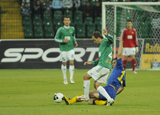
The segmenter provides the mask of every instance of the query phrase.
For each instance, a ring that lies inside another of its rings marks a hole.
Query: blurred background
[[[1,6],[1,19],[1,25],[0,23],[1,27],[1,39],[31,39],[40,38],[49,39],[47,38],[53,39],[57,30],[60,26],[63,26],[63,17],[66,16],[70,17],[71,21],[71,26],[74,26],[76,30],[76,37],[79,38],[90,38],[92,34],[92,32],[96,30],[101,32],[102,18],[101,19],[102,13],[102,8],[101,10],[102,2],[156,2],[159,0],[104,0],[0,0]],[[121,32],[120,24],[121,22],[120,21],[117,25],[117,36],[119,36]],[[151,33],[147,37],[144,33],[143,38],[152,38]],[[116,12],[120,14],[118,15],[123,15],[121,9],[120,9]],[[155,9],[159,9],[158,5]],[[125,23],[123,27],[122,25],[121,27],[125,28]],[[151,22],[152,20],[147,19]],[[151,28],[151,26],[148,27]],[[140,37],[142,36],[137,36]]]

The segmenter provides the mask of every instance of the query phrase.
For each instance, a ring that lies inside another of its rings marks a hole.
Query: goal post
[[[116,57],[116,50],[118,46],[118,40],[115,38],[121,36],[121,33],[124,28],[126,28],[126,24],[128,19],[132,20],[134,30],[135,28],[137,32],[138,44],[138,46],[140,50],[136,55],[136,68],[142,69],[146,69],[151,68],[152,62],[160,62],[159,56],[160,52],[160,6],[160,2],[102,2],[102,29],[106,28],[110,34],[114,36],[113,53],[113,57]],[[147,50],[145,50],[148,44],[149,46],[150,44],[149,48],[154,46],[154,49],[150,52]],[[131,62],[127,62],[127,68],[132,68],[132,66]],[[146,59],[149,55],[150,58],[148,60]],[[147,67],[149,68],[144,68],[147,66],[144,64],[148,64]],[[159,49],[156,48],[157,46]],[[146,43],[150,42],[149,43],[149,44]]]

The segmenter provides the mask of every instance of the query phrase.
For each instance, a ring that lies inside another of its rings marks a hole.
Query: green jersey
[[[112,60],[112,49],[113,37],[109,34],[105,37],[107,38],[104,38],[100,44],[98,53],[99,55],[99,60],[95,61],[92,61],[93,66],[94,65],[97,65],[108,68],[111,70],[112,68],[111,62]]]
[[[74,49],[74,44],[72,43],[78,43],[76,42],[75,33],[75,28],[70,26],[71,27],[67,27],[63,26],[64,27],[60,27],[57,31],[55,38],[55,41],[59,43],[60,49],[62,51],[69,51],[73,49]],[[69,41],[66,43],[63,42],[63,41],[66,37]]]

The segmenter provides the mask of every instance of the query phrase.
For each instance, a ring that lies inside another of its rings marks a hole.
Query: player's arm
[[[98,64],[99,60],[95,60],[97,61],[92,61],[92,65],[96,66]]]
[[[123,41],[122,37],[116,37],[119,38],[119,46],[117,59],[123,58],[122,57],[123,49]]]
[[[125,89],[123,88],[127,86],[126,85],[125,78],[122,83],[120,88],[117,90],[116,95],[117,95],[123,91]]]
[[[63,39],[65,40],[61,39],[61,29],[60,27],[57,31],[55,38],[55,41],[59,43],[64,43],[68,42],[68,39]]]
[[[75,37],[75,28],[72,36],[73,36],[73,41],[75,45],[76,48],[78,46],[78,44]]]
[[[123,41],[124,41],[125,35],[125,31],[123,29],[121,36]]]
[[[135,39],[135,45],[137,48],[138,44],[137,34],[135,30],[135,37],[134,35]]]
[[[135,42],[136,52],[137,54],[139,50],[138,47],[138,43],[137,34],[135,30],[135,34],[134,38],[135,36]]]
[[[124,87],[122,86],[117,90],[116,95],[117,95],[123,91],[124,89]]]
[[[111,44],[113,43],[113,36],[110,35],[106,29],[103,29],[103,34],[107,37]]]
[[[94,65],[94,66],[98,64],[99,60],[95,61],[89,62],[84,62],[84,65]]]

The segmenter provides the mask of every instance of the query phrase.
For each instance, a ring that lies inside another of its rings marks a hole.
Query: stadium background
[[[98,115],[96,114],[104,115],[108,114],[115,115],[160,115],[160,97],[159,99],[160,93],[159,91],[160,87],[159,83],[160,79],[160,71],[149,71],[137,70],[138,74],[132,74],[132,71],[127,70],[126,87],[122,93],[116,97],[115,103],[112,107],[100,106],[95,106],[89,105],[85,102],[78,103],[68,106],[63,102],[61,103],[55,103],[53,100],[53,96],[55,92],[60,92],[67,96],[71,98],[78,94],[81,94],[83,91],[83,75],[87,72],[89,67],[86,69],[75,69],[75,77],[74,75],[75,84],[63,85],[63,78],[60,69],[34,69],[35,63],[40,63],[52,68],[53,61],[49,66],[48,64],[50,63],[43,61],[48,57],[44,57],[54,48],[58,48],[58,43],[54,42],[55,29],[54,12],[52,12],[51,20],[52,26],[48,23],[46,32],[45,23],[39,23],[38,21],[34,21],[34,15],[32,14],[31,18],[26,19],[22,18],[22,13],[21,8],[22,2],[19,0],[0,0],[1,10],[0,14],[1,16],[0,21],[1,28],[0,56],[0,115],[68,115]],[[72,15],[73,19],[72,20],[75,26],[77,32],[83,32],[79,35],[84,35],[85,32],[85,37],[78,37],[80,42],[77,50],[80,51],[85,52],[85,55],[79,55],[84,61],[89,59],[97,59],[97,54],[93,51],[96,51],[97,45],[90,41],[90,37],[87,37],[87,24],[84,23],[84,16],[83,19],[82,26],[86,25],[85,26],[85,31],[81,29],[77,30],[76,22],[75,24],[74,20],[74,15]],[[153,54],[155,54],[154,48],[159,48],[159,41],[155,41],[154,37],[150,38],[144,37],[143,55],[146,55],[143,61],[144,65],[145,63],[144,68],[151,68],[151,62],[153,62]],[[4,54],[7,49],[14,50],[9,48],[21,48],[19,52],[12,58],[17,59],[10,63],[2,63],[2,59],[7,57]],[[30,69],[23,69],[25,64],[20,62],[25,60],[24,57],[22,61],[22,56],[30,55],[34,55],[38,54],[42,54],[32,59],[26,59],[26,64],[28,64]],[[38,50],[33,49],[34,52],[31,53],[27,52],[26,48],[38,48]],[[94,81],[95,80],[91,79],[91,85],[90,90],[93,90]],[[56,55],[55,59],[58,57],[58,53],[47,55],[50,56]],[[87,47],[85,43],[91,43],[91,47]],[[84,4],[86,0],[81,0],[81,7],[83,2]],[[3,69],[9,66],[11,69]],[[69,78],[69,71],[67,71],[67,75]],[[80,63],[79,63],[74,66],[78,67]],[[93,25],[98,22],[93,21]],[[59,65],[54,65],[60,67],[60,63],[58,61]],[[43,21],[43,15],[40,20]],[[40,30],[38,24],[41,24]],[[23,68],[21,69],[13,69],[14,68]],[[36,34],[35,31],[40,31]],[[98,30],[97,26],[94,28]],[[145,37],[149,35],[144,34]],[[42,35],[44,37],[37,37]],[[159,58],[156,58],[158,62]],[[23,67],[20,67],[21,63]],[[106,84],[102,84],[103,87]],[[55,51],[59,52],[57,49]],[[76,52],[79,54],[81,52]],[[118,48],[118,41],[117,46]]]
[[[56,33],[57,29],[63,25],[63,17],[66,16],[70,17],[71,21],[71,26],[74,26],[76,30],[76,38],[80,40],[87,40],[86,39],[90,40],[92,33],[96,30],[101,32],[102,27],[101,8],[101,3],[105,1],[108,2],[114,2],[114,0],[78,0],[77,5],[79,7],[75,7],[75,1],[64,4],[64,9],[61,4],[57,9],[55,3],[60,0],[48,0],[48,4],[46,0],[40,0],[40,7],[43,7],[38,11],[35,6],[37,0],[1,0],[1,31],[0,35],[2,41],[0,45],[1,45],[1,60],[6,57],[5,52],[8,47],[3,47],[5,46],[3,40],[30,40],[31,43],[33,39],[38,41],[43,39],[44,40],[49,40],[47,39],[53,40]],[[155,27],[152,23],[153,19],[147,16],[147,12],[143,11],[138,14],[138,18],[134,23],[138,23],[138,28],[136,28],[137,32],[137,37],[144,39],[144,46],[142,50],[143,54],[141,61],[135,60],[139,63],[137,67],[139,69],[150,69],[152,66],[152,62],[160,62],[159,57],[160,48],[159,47],[160,40],[158,40],[160,36],[159,35],[159,26]],[[144,1],[134,0],[120,0],[117,2],[158,2],[156,1],[148,0]],[[117,31],[116,36],[121,36],[121,28],[122,23],[119,21],[117,21]],[[19,44],[15,43],[14,46],[15,48],[22,47],[26,48],[27,46],[24,42]],[[117,15],[120,19],[123,14],[121,13],[122,9],[118,9]],[[14,65],[15,68],[24,68],[17,65],[21,64],[18,60]],[[130,57],[128,60],[127,68],[131,68]],[[153,6],[153,9],[160,10],[159,6]],[[32,46],[36,48],[41,46],[36,43]],[[85,47],[83,41],[78,47]],[[23,7],[26,2],[28,6],[27,10]],[[131,13],[127,13],[126,18],[130,17]],[[145,47],[152,48],[147,51]],[[84,61],[87,60],[87,56],[85,55]],[[88,47],[94,46],[96,47],[93,43]],[[30,60],[31,63],[34,63],[35,60]],[[0,68],[6,68],[1,64]],[[96,54],[93,59],[98,58]],[[57,46],[53,42],[53,47]],[[140,54],[136,54],[140,59]],[[156,51],[151,47],[157,48]],[[90,5],[85,5],[89,2]],[[41,63],[45,64],[43,60]],[[25,13],[29,11],[29,14]],[[155,22],[159,24],[159,21]],[[148,44],[150,46],[145,46]],[[22,44],[22,46],[18,45]],[[118,42],[117,45],[118,48]],[[55,67],[50,67],[53,68]]]

